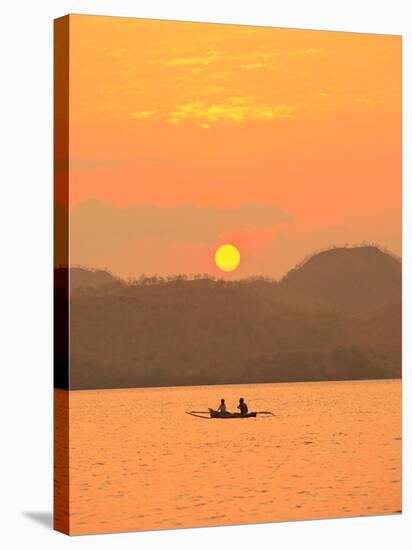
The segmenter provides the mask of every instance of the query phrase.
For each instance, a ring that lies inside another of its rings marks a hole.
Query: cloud
[[[131,117],[138,120],[145,120],[151,118],[157,118],[173,124],[178,124],[184,121],[197,121],[202,128],[209,129],[212,124],[224,121],[238,123],[247,120],[263,120],[286,119],[294,119],[298,106],[284,104],[274,105],[260,104],[256,102],[254,97],[231,96],[221,101],[212,102],[202,101],[192,101],[173,106],[170,110],[160,111],[156,109],[139,111],[132,113]],[[220,88],[207,87],[205,90],[206,95],[212,94]]]
[[[227,239],[232,239],[242,249],[242,254],[246,255],[270,242],[278,231],[286,225],[292,225],[292,217],[274,205],[249,203],[233,208],[198,207],[190,204],[171,207],[162,207],[150,204],[133,204],[120,208],[95,199],[90,199],[77,205],[70,214],[70,255],[71,263],[97,268],[108,269],[123,277],[137,276],[143,273],[177,273],[214,272],[213,254],[216,247]]]
[[[213,95],[218,94],[222,92],[224,88],[221,86],[212,85],[208,85],[198,92],[198,95]]]
[[[315,48],[305,48],[307,49],[294,50],[289,52],[289,55],[296,57],[309,56],[322,54],[324,50],[323,49]]]
[[[269,64],[267,63],[256,62],[254,63],[243,64],[242,63],[241,68],[245,70],[250,70],[259,69],[267,66]]]
[[[103,158],[96,158],[72,157],[69,161],[69,169],[77,171],[78,170],[94,170],[115,168],[123,161],[119,159]]]
[[[106,52],[106,55],[109,57],[120,57],[126,53],[127,51],[127,49],[123,47],[119,47],[119,48]]]
[[[279,58],[281,55],[281,51],[271,51],[269,52],[259,52],[255,54],[253,53],[250,54],[249,57],[256,57],[264,59],[271,59],[271,60]]]
[[[356,100],[360,103],[365,104],[370,106],[374,106],[375,105],[375,101],[369,98],[359,98]]]
[[[143,110],[145,111],[134,112],[132,115],[133,118],[138,119],[145,119],[153,117],[158,111],[159,110]]]
[[[208,124],[222,121],[241,122],[247,119],[255,120],[291,119],[295,118],[296,106],[288,105],[268,105],[255,103],[253,97],[242,97],[232,96],[221,102],[211,103],[200,101],[195,101],[177,105],[174,108],[169,114],[167,118],[170,123],[177,124],[185,120],[194,120]]]
[[[188,57],[186,58],[177,58],[166,62],[166,64],[171,66],[178,65],[207,65],[211,62],[210,59],[206,58],[196,57]]]
[[[250,228],[267,229],[277,225],[292,222],[291,216],[274,205],[251,203],[244,204],[236,208],[198,207],[194,205],[180,205],[173,207],[162,207],[150,204],[132,204],[122,208],[94,199],[90,199],[76,206],[71,213],[71,234],[75,252],[83,251],[81,256],[87,256],[87,250],[93,255],[93,250],[105,249],[110,250],[121,250],[127,242],[140,239],[159,239],[166,243],[174,243],[180,241],[215,242],[221,233],[227,231],[242,231]]]
[[[202,65],[206,66],[213,62],[217,59],[221,57],[221,52],[215,50],[211,50],[202,56],[196,56],[180,57],[171,59],[165,62],[166,65],[173,66],[183,65],[184,66],[198,65]]]
[[[230,81],[232,76],[232,72],[226,71],[215,71],[213,72],[208,72],[207,77],[208,81],[209,80],[215,81],[223,83]]]
[[[97,158],[75,157],[70,158],[69,163],[69,169],[72,171],[84,171],[103,170],[107,170],[128,164],[146,164],[157,165],[172,164],[174,160],[154,155],[142,155],[140,156],[134,156],[115,159],[116,158]],[[62,164],[61,168],[65,169],[66,165]]]

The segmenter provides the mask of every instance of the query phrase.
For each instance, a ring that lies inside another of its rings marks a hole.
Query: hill
[[[301,266],[289,272],[279,286],[279,294],[286,303],[302,306],[327,308],[351,314],[374,309],[401,300],[401,262],[397,259],[375,247],[369,246],[331,249],[313,256]]]
[[[230,282],[203,278],[190,280],[183,277],[165,280],[152,278],[131,284],[108,278],[97,272],[77,273],[71,299],[71,389],[150,386],[380,378],[398,377],[401,373],[400,332],[401,262],[373,247],[361,247],[354,249],[334,249],[315,255],[279,282],[254,279]]]
[[[105,292],[124,286],[126,284],[120,279],[115,277],[108,272],[103,270],[92,270],[79,267],[73,267],[69,269],[70,279],[70,287],[72,291],[91,292],[98,290]],[[60,267],[54,270],[55,287],[63,289],[67,284],[68,269],[64,267]]]

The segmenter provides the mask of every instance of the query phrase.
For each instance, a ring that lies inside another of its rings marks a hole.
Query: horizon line
[[[156,282],[169,282],[168,279],[175,280],[181,278],[184,280],[209,280],[215,282],[235,283],[236,282],[245,282],[253,280],[260,280],[275,283],[280,282],[286,278],[291,273],[296,271],[305,265],[311,258],[328,251],[343,249],[370,248],[374,248],[396,260],[402,263],[402,256],[397,254],[383,245],[369,241],[363,241],[359,243],[351,243],[335,244],[320,248],[306,255],[283,275],[277,278],[269,275],[264,275],[254,274],[236,279],[228,279],[223,276],[219,277],[210,273],[200,273],[202,272],[188,273],[162,274],[155,272],[151,274],[142,273],[136,276],[123,277],[114,273],[109,267],[89,267],[83,264],[76,264],[72,263],[67,265],[61,264],[54,265],[54,270],[61,269],[81,269],[94,273],[99,272],[103,272],[108,274],[119,281],[128,284],[136,284],[139,280],[158,279],[161,280]]]

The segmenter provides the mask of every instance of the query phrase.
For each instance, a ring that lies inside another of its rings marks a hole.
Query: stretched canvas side
[[[66,16],[54,21],[54,528],[66,534],[70,533],[70,516],[69,497],[70,493],[69,462],[69,267],[69,102],[69,33],[70,17]]]

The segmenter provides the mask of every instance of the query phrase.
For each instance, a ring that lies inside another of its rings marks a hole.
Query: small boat
[[[222,419],[231,418],[246,418],[255,417],[257,416],[257,412],[251,412],[244,415],[240,413],[228,413],[230,412],[222,413],[217,411],[210,408],[209,409],[209,413],[211,418],[224,418]]]
[[[272,412],[268,411],[250,412],[243,416],[241,413],[233,413],[225,412],[227,413],[222,413],[208,407],[208,411],[186,411],[186,414],[200,418],[208,419],[212,419],[219,418],[217,419],[250,418],[255,418],[259,415],[274,416]]]

